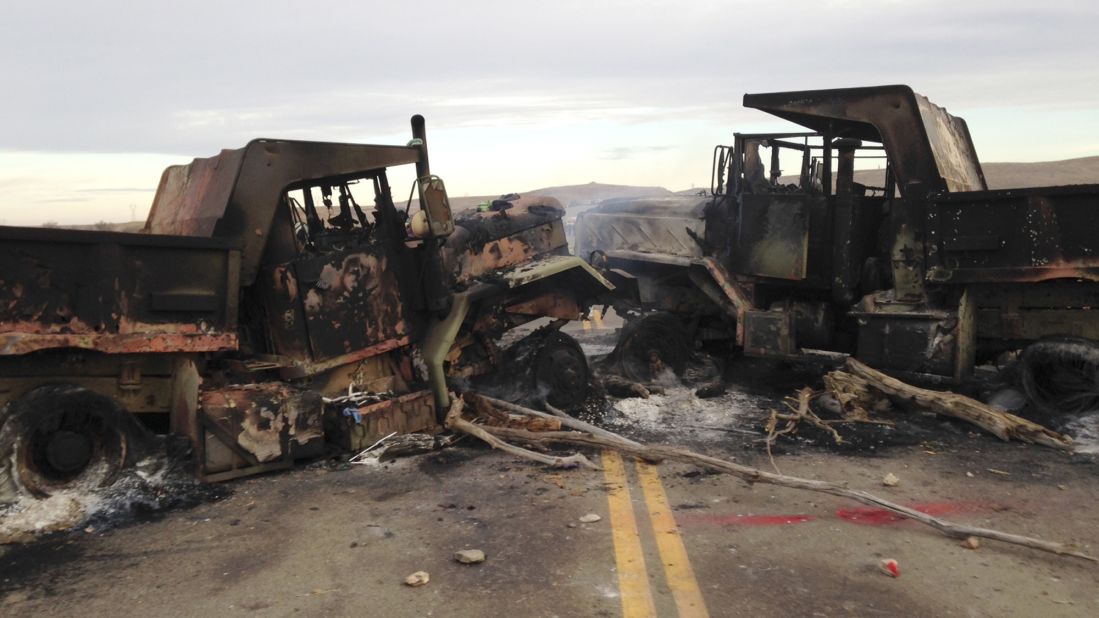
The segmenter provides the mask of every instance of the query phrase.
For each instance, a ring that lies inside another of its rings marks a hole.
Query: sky
[[[143,220],[164,167],[243,145],[256,137],[404,144],[409,138],[408,116],[425,114],[432,166],[453,195],[484,195],[588,182],[664,186],[674,190],[709,186],[711,149],[739,132],[789,129],[791,125],[740,105],[744,93],[905,83],[966,120],[983,161],[1040,161],[1099,155],[1099,2],[824,0],[807,1],[611,0],[525,2],[521,0],[284,2],[280,0],[184,3],[38,0],[4,3],[0,10],[0,74],[6,87],[0,99],[0,225]]]

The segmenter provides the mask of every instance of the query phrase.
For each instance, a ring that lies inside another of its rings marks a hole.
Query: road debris
[[[454,559],[458,562],[464,564],[474,564],[484,562],[485,558],[485,555],[483,551],[478,549],[458,550],[454,555]]]
[[[602,517],[599,515],[594,513],[590,513],[582,516],[578,519],[582,523],[595,523],[601,521]]]
[[[648,399],[651,394],[651,390],[641,383],[629,380],[613,374],[608,374],[602,378],[601,382],[603,387],[607,393],[615,397],[622,398],[639,398]]]
[[[404,580],[404,584],[411,587],[419,587],[427,584],[430,580],[429,572],[423,571],[417,571],[407,576]]]
[[[896,487],[899,483],[899,478],[895,474],[891,473],[887,473],[882,480],[882,485],[889,487]]]
[[[972,550],[977,550],[980,546],[980,540],[976,537],[970,536],[961,541],[960,545],[965,548]]]
[[[504,438],[536,445],[559,444],[610,449],[653,463],[675,461],[730,474],[751,483],[762,483],[829,494],[874,506],[927,525],[948,536],[956,538],[981,537],[1095,562],[1099,560],[1071,545],[984,528],[952,522],[885,499],[862,490],[848,488],[846,483],[802,478],[774,473],[680,448],[655,444],[642,444],[576,419],[541,412],[467,391],[461,396],[452,396],[445,426],[453,430],[469,433],[506,452],[556,467],[567,461],[575,462],[582,461],[590,466],[595,467],[586,457],[578,453],[566,457],[546,455],[512,445]],[[463,417],[467,399],[474,401],[482,399],[474,408],[482,407],[487,403],[509,411],[547,419],[556,418],[570,430],[536,432],[506,427],[482,427]]]
[[[879,561],[878,566],[879,571],[894,578],[899,578],[900,576],[899,563],[894,559],[883,559]]]

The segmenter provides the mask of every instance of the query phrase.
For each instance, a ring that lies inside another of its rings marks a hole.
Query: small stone
[[[967,477],[972,478],[975,476],[972,472],[967,471],[966,474]]]
[[[973,536],[970,536],[961,541],[960,545],[965,548],[975,550],[980,547],[980,542],[978,538]]]
[[[882,480],[882,485],[889,487],[896,487],[899,483],[899,478],[892,473],[887,473]]]
[[[1058,484],[1056,487],[1060,490],[1066,490],[1067,488],[1067,486],[1063,484]]]
[[[460,563],[465,564],[473,564],[483,562],[485,559],[485,555],[483,551],[478,549],[471,549],[467,550],[460,550],[454,554],[454,559]]]
[[[582,516],[578,519],[582,523],[593,523],[601,521],[602,517],[599,515],[594,513],[590,513]]]
[[[429,582],[430,578],[428,572],[424,571],[418,571],[411,574],[404,579],[404,584],[411,587],[417,587],[422,586]]]

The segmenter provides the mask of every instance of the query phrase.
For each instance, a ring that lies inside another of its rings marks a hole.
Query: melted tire
[[[1043,413],[1054,416],[1077,415],[1099,409],[1099,345],[1092,341],[1080,338],[1059,338],[1040,341],[1028,346],[1022,356],[1020,364],[1023,389],[1031,403]]]
[[[611,355],[618,373],[626,378],[643,383],[648,383],[658,378],[663,369],[671,370],[676,376],[682,376],[687,367],[691,352],[691,340],[681,320],[669,313],[659,312],[650,314],[626,324]]]
[[[122,470],[136,462],[154,440],[153,435],[130,414],[110,398],[81,387],[70,385],[51,385],[37,388],[10,404],[0,427],[0,501],[10,501],[25,493],[42,499],[56,492],[75,486],[94,488],[110,484]]]

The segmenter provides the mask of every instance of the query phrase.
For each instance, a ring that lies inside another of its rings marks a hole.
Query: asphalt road
[[[227,484],[228,496],[121,527],[56,535],[28,545],[0,547],[0,614],[14,616],[562,616],[1099,616],[1099,566],[991,541],[970,550],[926,527],[832,496],[739,481],[682,465],[651,466],[607,453],[589,453],[603,470],[553,470],[487,449],[468,439],[451,448],[378,466],[318,465]],[[891,426],[867,426],[851,433],[845,449],[807,433],[776,448],[774,463],[786,474],[838,481],[955,521],[1076,544],[1092,554],[1099,553],[1099,468],[1092,457],[1060,453],[1043,447],[1006,443],[924,414],[909,418],[897,413]],[[802,377],[764,367],[738,370],[732,391],[715,400],[696,400],[687,388],[651,398],[617,402],[611,427],[639,439],[680,445],[767,469],[772,465],[757,439],[769,406]],[[453,560],[456,550],[483,549],[486,562],[466,566]],[[429,583],[412,589],[402,581],[414,571],[428,571]],[[889,577],[878,568],[882,559],[896,559],[901,576]],[[881,484],[887,472],[900,478],[895,488]],[[600,515],[599,522],[580,522],[588,514]]]
[[[603,454],[603,471],[553,471],[469,444],[383,466],[305,469],[237,482],[230,497],[122,528],[54,537],[32,545],[5,549],[0,561],[4,615],[67,616],[324,615],[351,616],[1093,616],[1099,612],[1099,570],[1091,564],[991,542],[971,551],[927,528],[827,496],[741,482],[681,466],[649,466]],[[817,451],[775,458],[784,473],[836,479],[956,520],[1075,543],[1095,553],[1097,527],[1095,466],[1035,447],[1000,444],[982,436],[964,438],[973,444],[963,452],[932,454],[911,446],[875,459]],[[483,549],[486,562],[466,566],[453,560],[455,550]],[[766,465],[766,456],[729,444],[727,455]],[[420,569],[430,574],[430,583],[415,589],[402,584],[404,577]],[[876,566],[883,557],[899,561],[900,578],[885,576]],[[889,470],[902,480],[896,488],[882,487],[880,479]],[[602,516],[598,523],[579,522],[589,512]]]

